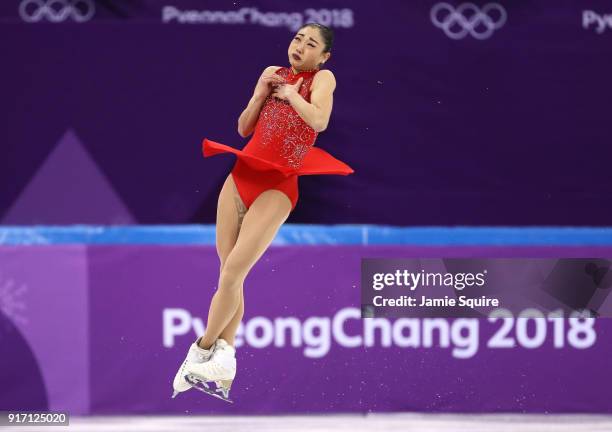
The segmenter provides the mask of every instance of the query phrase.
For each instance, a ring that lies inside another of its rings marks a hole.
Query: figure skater
[[[249,103],[238,119],[238,132],[242,138],[254,134],[242,151],[204,138],[202,145],[204,157],[222,153],[231,153],[237,156],[235,164],[222,186],[218,200],[216,220],[216,246],[220,261],[220,274],[218,287],[211,301],[205,333],[190,346],[187,356],[175,376],[173,397],[201,382],[205,388],[198,388],[228,401],[229,390],[236,373],[234,338],[244,313],[243,283],[248,273],[269,246],[281,226],[295,207],[298,197],[298,175],[333,174],[347,175],[353,172],[350,167],[319,148],[313,147],[317,134],[327,128],[332,108],[333,94],[336,84],[334,74],[329,70],[320,69],[330,58],[334,32],[328,27],[315,23],[308,23],[298,30],[288,48],[289,67],[268,66],[260,75]],[[214,391],[207,386],[206,381],[214,381],[217,387]]]

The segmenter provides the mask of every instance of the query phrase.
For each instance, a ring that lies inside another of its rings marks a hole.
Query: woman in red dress
[[[243,137],[254,134],[242,151],[207,139],[203,141],[203,156],[210,156],[220,153],[228,153],[237,155],[235,164],[223,185],[218,199],[216,233],[216,244],[220,262],[219,284],[210,306],[205,334],[193,343],[174,380],[174,395],[192,387],[185,379],[186,375],[196,376],[203,381],[214,381],[225,400],[236,372],[234,338],[244,312],[243,283],[249,271],[267,249],[281,226],[295,207],[298,199],[298,179],[299,175],[328,174],[348,175],[354,171],[350,167],[319,148],[313,147],[318,134],[327,128],[332,109],[333,94],[336,84],[333,72],[319,69],[330,58],[333,39],[333,30],[319,24],[309,23],[298,30],[289,46],[288,52],[290,67],[269,66],[262,73],[255,87],[253,95],[238,121],[238,133]]]

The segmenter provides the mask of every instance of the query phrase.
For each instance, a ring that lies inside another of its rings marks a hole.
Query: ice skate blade
[[[207,383],[197,376],[191,374],[185,375],[185,380],[193,387],[203,392],[229,403],[234,403],[229,397],[229,390],[224,390],[219,388],[215,389],[210,388]]]
[[[221,380],[215,381],[217,388],[222,387],[226,388],[228,392],[229,391],[234,379],[229,379],[227,380]]]

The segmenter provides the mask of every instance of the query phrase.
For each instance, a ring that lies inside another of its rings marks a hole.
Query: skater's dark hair
[[[324,45],[323,53],[330,52],[333,44],[334,38],[334,33],[332,29],[324,25],[315,22],[311,22],[303,25],[298,31],[306,27],[312,27],[318,29],[324,41]]]

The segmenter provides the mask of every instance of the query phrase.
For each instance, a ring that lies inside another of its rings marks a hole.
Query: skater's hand
[[[255,94],[261,97],[267,97],[270,93],[270,92],[274,87],[285,83],[284,78],[272,71],[269,72],[264,72],[260,77],[257,83],[255,90]]]
[[[288,100],[293,97],[297,95],[301,85],[303,81],[303,77],[300,77],[295,84],[291,85],[292,84],[284,84],[276,87],[272,93],[272,96],[282,100]]]

